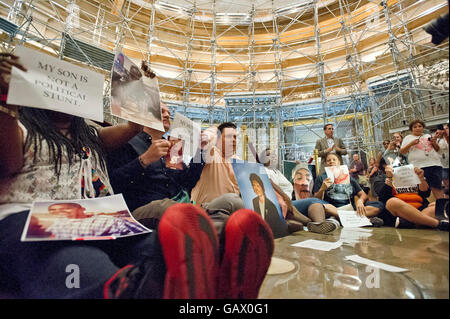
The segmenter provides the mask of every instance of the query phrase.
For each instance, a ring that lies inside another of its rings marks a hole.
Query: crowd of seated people
[[[229,121],[201,132],[198,148],[190,163],[176,170],[165,166],[171,144],[164,135],[170,130],[170,112],[166,104],[161,103],[164,132],[130,122],[97,129],[79,117],[54,111],[11,105],[2,100],[0,119],[1,134],[0,139],[0,273],[25,298],[256,298],[269,267],[274,248],[274,234],[270,224],[260,213],[245,208],[231,162],[236,159],[237,126]],[[345,147],[340,140],[340,147],[334,146],[332,132],[323,142],[323,168],[314,182],[307,164],[297,166],[292,173],[292,184],[277,168],[277,161],[271,149],[264,149],[259,158],[272,185],[289,233],[302,230],[304,225],[311,233],[330,234],[340,227],[338,209],[353,210],[360,216],[367,216],[374,226],[414,227],[419,225],[448,231],[448,218],[443,203],[447,200],[442,189],[442,154],[447,160],[447,182],[448,178],[448,154],[443,152],[446,141],[448,150],[448,127],[431,136],[423,133],[424,123],[418,120],[410,124],[411,135],[400,141],[395,137],[387,144],[385,154],[371,162],[367,175],[373,192],[379,200],[370,200],[357,179],[364,175],[356,157],[354,167],[349,170],[353,177],[338,170]],[[32,244],[21,242],[20,237],[33,202],[37,200],[69,200],[109,196],[121,192],[135,220],[155,231],[143,235],[103,242],[37,242]],[[415,192],[399,193],[392,182],[393,161],[413,164],[420,182]],[[13,66],[26,71],[16,56],[1,53],[1,94],[6,97],[9,87],[8,77]],[[82,289],[72,290],[65,285],[66,272],[64,266],[77,263],[83,273]],[[440,204],[427,202],[431,191]],[[325,172],[325,166],[336,173],[333,180]]]
[[[169,204],[152,232],[111,241],[75,241],[21,242],[20,238],[33,202],[37,200],[72,200],[113,195],[115,187],[124,191],[126,200],[134,210],[144,206],[142,217],[152,219],[146,204],[125,193],[135,181],[147,186],[141,179],[146,173],[152,176],[153,189],[140,191],[150,201],[170,199],[184,188],[193,187],[204,165],[203,159],[183,173],[171,174],[159,164],[168,153],[168,145],[162,138],[132,122],[99,129],[87,124],[84,118],[53,111],[6,104],[6,99],[2,99],[0,122],[2,132],[0,139],[0,278],[7,280],[5,284],[22,298],[256,298],[269,266],[274,246],[272,233],[267,223],[254,211],[237,207],[230,210],[234,213],[222,222],[224,236],[219,240],[211,217],[201,208],[188,203]],[[7,95],[12,66],[25,70],[17,56],[9,54],[0,54],[0,84],[2,97]],[[79,289],[71,289],[66,284],[66,266],[76,264],[81,274]],[[144,148],[133,147],[138,141],[145,141]],[[170,124],[165,120],[165,128]]]

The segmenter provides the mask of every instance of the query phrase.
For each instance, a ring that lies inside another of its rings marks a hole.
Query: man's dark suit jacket
[[[287,224],[283,221],[278,213],[278,210],[274,203],[265,196],[265,207],[264,218],[271,228],[275,238],[282,237],[287,235]],[[259,201],[259,197],[257,196],[252,200],[253,202],[254,211],[262,215],[260,210]]]

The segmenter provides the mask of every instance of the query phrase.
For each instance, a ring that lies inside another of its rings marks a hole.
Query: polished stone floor
[[[274,260],[260,290],[259,298],[276,299],[360,299],[396,299],[449,298],[449,232],[438,231],[430,229],[397,229],[389,227],[373,228],[366,227],[361,230],[341,228],[328,235],[320,235],[303,230],[286,237],[275,240]],[[389,265],[408,269],[408,271],[400,273],[389,272],[346,260],[345,256],[356,255]],[[342,241],[342,245],[330,251],[323,251],[290,246],[309,239],[333,242]]]

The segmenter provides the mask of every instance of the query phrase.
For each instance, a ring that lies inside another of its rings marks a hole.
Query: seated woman
[[[337,209],[332,205],[320,199],[313,197],[311,193],[313,184],[312,175],[308,168],[300,164],[293,170],[294,189],[296,200],[292,202],[292,205],[300,212],[309,217],[313,221],[306,224],[309,231],[320,233],[330,233],[339,227],[339,223],[334,219],[326,219],[327,216],[337,216]]]
[[[449,227],[448,219],[443,216],[435,216],[435,203],[429,203],[427,199],[430,195],[430,188],[424,176],[424,172],[422,169],[415,167],[414,170],[421,182],[413,193],[410,188],[404,191],[394,188],[393,181],[393,167],[386,164],[386,160],[382,159],[380,169],[383,172],[374,180],[374,187],[379,196],[379,200],[385,204],[386,208],[380,215],[386,226],[394,226],[397,228],[414,228],[418,225],[421,225],[448,231]]]
[[[328,178],[326,173],[317,177],[313,190],[314,196],[319,199],[321,199],[338,208],[352,204],[351,205],[358,215],[363,216],[367,216],[371,221],[374,226],[381,226],[381,220],[378,218],[373,218],[377,215],[385,208],[381,202],[371,201],[367,201],[368,197],[361,188],[356,180],[350,177],[350,183],[346,183],[334,184],[330,178]],[[334,153],[329,153],[326,155],[325,162],[327,167],[335,167],[341,165],[340,159]]]

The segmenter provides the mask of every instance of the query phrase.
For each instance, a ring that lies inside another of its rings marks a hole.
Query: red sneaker
[[[258,297],[260,287],[266,275],[270,263],[274,248],[273,234],[268,224],[264,221],[260,215],[253,211],[248,209],[240,209],[232,214],[228,220],[225,227],[225,247],[223,259],[220,266],[218,284],[218,298],[237,299],[237,298],[254,299]]]
[[[179,203],[168,208],[164,214],[159,224],[158,234],[167,268],[163,298],[169,299],[207,299],[216,297],[216,286],[218,263],[218,239],[212,222],[207,214],[200,208],[191,204]]]

